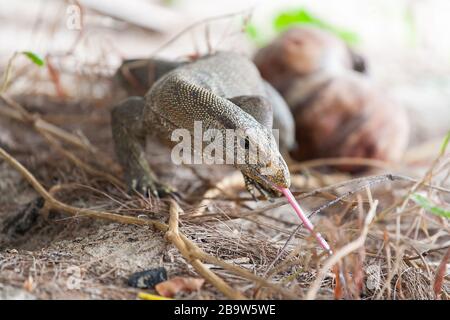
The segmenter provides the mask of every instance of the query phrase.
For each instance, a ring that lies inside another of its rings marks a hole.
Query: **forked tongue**
[[[295,198],[294,197],[291,192],[288,188],[283,188],[279,187],[278,189],[281,191],[286,198],[308,230],[315,236],[317,240],[324,250],[325,250],[330,254],[332,254],[332,251],[330,247],[324,238],[318,233],[314,231],[314,226],[305,214]]]

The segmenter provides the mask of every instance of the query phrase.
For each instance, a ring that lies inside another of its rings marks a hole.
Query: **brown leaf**
[[[46,60],[47,64],[47,68],[51,79],[54,84],[58,97],[59,97],[63,98],[67,96],[64,89],[63,88],[60,79],[60,75],[59,71],[55,68],[48,57],[47,58]]]
[[[433,288],[435,293],[436,297],[438,297],[442,290],[442,285],[444,277],[446,272],[446,268],[448,261],[450,257],[450,248],[449,248],[446,253],[437,270]]]
[[[204,279],[188,277],[175,277],[160,283],[155,286],[156,291],[162,296],[167,297],[172,297],[179,292],[190,292],[199,290],[202,286],[205,280]]]
[[[23,287],[26,291],[31,292],[33,291],[34,287],[34,281],[32,276],[31,275],[24,281],[23,286]]]
[[[341,280],[340,276],[341,274],[340,269],[338,264],[335,264],[333,268],[333,272],[335,275],[335,280],[336,282],[334,290],[334,297],[336,300],[340,300],[342,298],[343,292]]]

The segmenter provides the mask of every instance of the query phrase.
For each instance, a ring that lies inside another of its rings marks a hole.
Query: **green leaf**
[[[35,64],[41,67],[45,65],[45,63],[43,59],[36,54],[32,52],[28,51],[22,51],[24,52],[20,52],[24,55],[29,59]]]
[[[325,30],[333,33],[347,43],[347,44],[352,45],[359,43],[359,36],[355,33],[351,31],[345,30],[332,25],[320,19],[316,16],[304,8],[299,8],[301,9],[296,9],[282,12],[274,18],[273,24],[275,31],[279,33],[295,25],[306,25],[311,26]]]
[[[250,39],[254,41],[256,45],[261,46],[262,46],[269,40],[265,38],[264,38],[262,34],[258,28],[252,23],[248,23],[245,27],[245,32]]]
[[[247,34],[251,39],[255,40],[259,38],[259,33],[255,25],[250,23],[248,23],[245,29],[245,30]]]
[[[444,155],[448,146],[448,145],[450,141],[450,131],[449,131],[444,139],[444,140],[441,146],[440,151],[440,155]]]
[[[287,28],[295,24],[309,24],[314,25],[319,27],[323,27],[323,22],[316,18],[304,9],[299,9],[301,10],[297,10],[282,12],[275,18],[274,22],[274,26],[275,30],[279,32],[283,31]]]
[[[436,215],[441,216],[446,218],[450,218],[450,211],[436,205],[427,198],[419,194],[415,193],[416,194],[411,195],[412,200],[417,204],[423,208],[427,210]]]

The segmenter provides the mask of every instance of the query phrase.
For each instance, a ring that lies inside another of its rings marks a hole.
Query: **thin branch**
[[[187,258],[188,262],[192,262],[193,267],[209,281],[230,298],[243,298],[245,297],[229,287],[221,279],[205,270],[205,266],[201,264],[200,260],[217,265],[238,275],[242,276],[274,291],[279,293],[288,298],[297,298],[295,294],[274,284],[269,282],[245,269],[237,266],[231,265],[215,257],[208,255],[199,248],[190,240],[178,230],[178,224],[174,225],[178,219],[178,215],[172,218],[170,225],[155,220],[143,219],[100,211],[74,207],[61,202],[54,198],[36,179],[32,174],[15,159],[0,147],[0,156],[20,173],[31,185],[46,201],[45,206],[45,210],[58,210],[64,213],[74,216],[83,216],[127,224],[151,226],[155,227],[157,230],[168,233],[168,239],[177,239],[175,244],[182,254],[187,254]],[[175,215],[174,210],[177,212],[182,209],[173,201],[171,204],[171,215]],[[178,234],[178,237],[172,234]],[[181,250],[188,250],[182,252]]]
[[[74,216],[83,216],[128,224],[154,226],[159,230],[164,232],[168,230],[168,226],[165,224],[155,220],[145,220],[129,216],[120,215],[107,212],[81,208],[74,207],[61,202],[54,198],[36,179],[32,174],[15,159],[7,153],[4,149],[0,147],[0,157],[4,158],[8,163],[18,171],[45,200],[49,204],[46,204],[47,208],[61,211]]]
[[[252,11],[254,9],[250,8],[249,9],[243,10],[237,12],[229,13],[212,17],[207,18],[193,23],[182,30],[170,39],[155,50],[154,50],[150,56],[152,58],[153,58],[164,49],[169,46],[173,43],[178,39],[189,31],[192,30],[197,27],[210,22],[229,18],[245,14]]]
[[[44,132],[80,149],[81,149],[95,156],[96,159],[102,159],[113,171],[120,172],[120,167],[115,162],[111,161],[109,156],[97,149],[85,140],[58,127],[40,118],[39,115],[29,113],[26,109],[15,101],[4,94],[0,94],[0,98],[9,108],[0,108],[0,114],[9,118],[22,122],[30,124],[41,134]]]
[[[348,165],[368,166],[385,169],[392,169],[397,167],[395,164],[375,159],[366,158],[348,157],[344,157],[340,158],[329,158],[317,159],[290,164],[289,168],[291,172],[295,172],[310,168],[325,166],[329,166]]]
[[[322,282],[329,270],[337,263],[346,256],[364,245],[369,229],[370,224],[375,216],[378,203],[378,200],[375,200],[372,205],[366,217],[363,229],[360,236],[355,240],[349,243],[335,252],[325,263],[319,272],[315,280],[306,295],[306,300],[313,300],[316,296]]]
[[[181,209],[176,202],[172,200],[170,204],[170,212],[169,229],[166,233],[166,237],[174,244],[185,259],[189,263],[193,266],[195,270],[227,297],[233,299],[247,299],[244,295],[232,288],[208,268],[197,258],[195,254],[191,254],[190,249],[180,235],[178,228],[179,213]]]

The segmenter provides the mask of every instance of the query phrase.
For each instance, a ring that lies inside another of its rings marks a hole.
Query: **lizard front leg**
[[[124,170],[125,180],[130,191],[136,191],[146,196],[150,194],[157,197],[162,197],[174,192],[173,189],[159,182],[155,174],[151,169],[145,157],[145,147],[147,132],[143,124],[142,115],[145,104],[144,98],[139,97],[130,97],[113,108],[112,113],[112,130],[116,153],[120,163]]]

